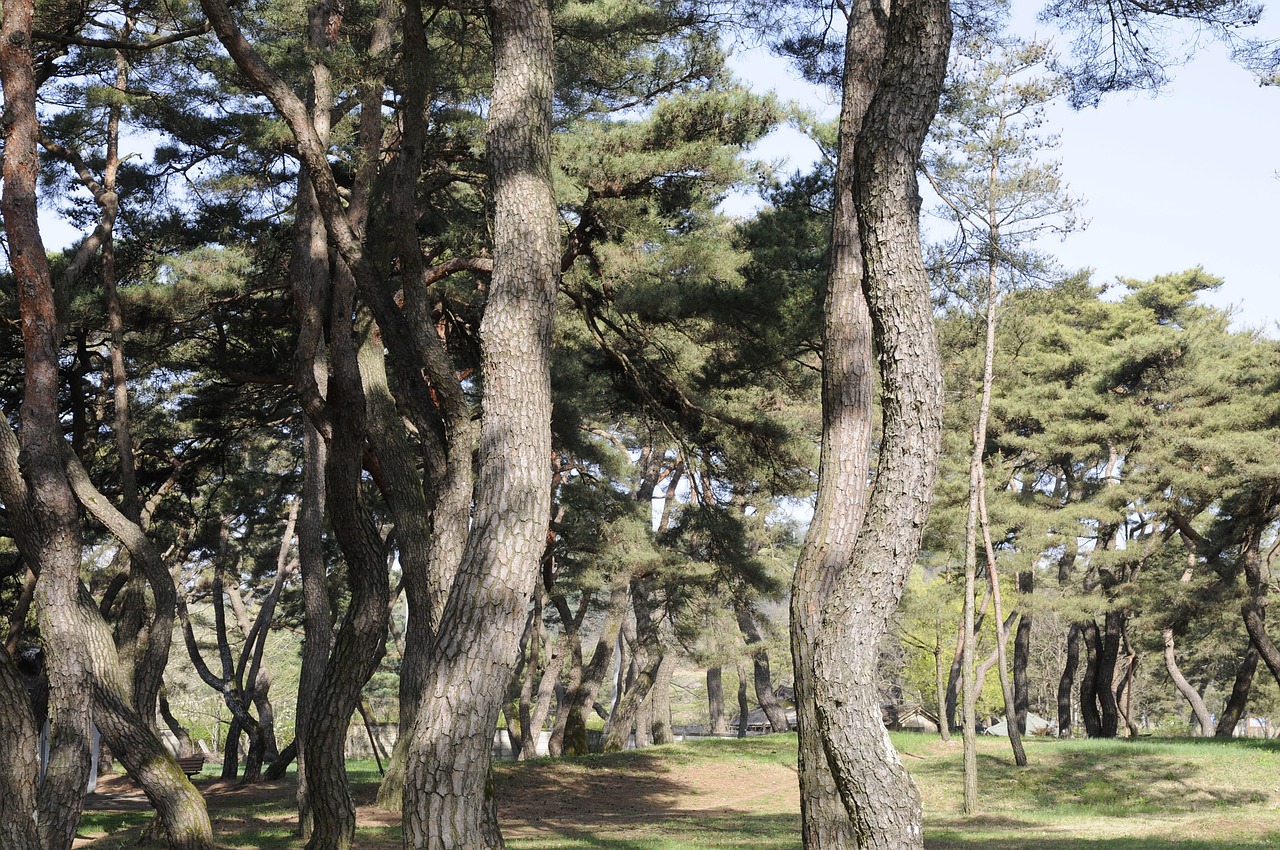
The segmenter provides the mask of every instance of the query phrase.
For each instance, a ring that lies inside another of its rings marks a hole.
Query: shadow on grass
[[[727,848],[734,850],[793,850],[799,846],[800,824],[799,814],[755,814],[739,813],[718,817],[708,817],[705,813],[683,812],[680,817],[646,822],[630,821],[624,833],[611,833],[609,828],[600,824],[562,825],[545,835],[512,837],[505,843],[513,850],[688,850],[701,847]]]
[[[1003,809],[1087,809],[1102,816],[1121,817],[1136,813],[1200,811],[1209,808],[1238,806],[1266,801],[1255,789],[1240,789],[1204,780],[1205,768],[1187,756],[1181,758],[1174,748],[1166,752],[1157,745],[1115,743],[1105,747],[1063,743],[1052,758],[1033,758],[1026,768],[1015,768],[1006,754],[979,753],[978,764],[980,794],[995,796]],[[911,766],[912,772],[937,784],[955,784],[958,774],[957,760],[930,760]]]
[[[1144,836],[1096,838],[1080,835],[1057,837],[1044,837],[1033,832],[1040,825],[1030,822],[1014,822],[997,826],[1002,830],[1026,829],[1030,834],[1026,838],[1012,837],[993,837],[977,826],[966,829],[938,829],[926,831],[925,850],[1256,850],[1280,846],[1280,831],[1264,834],[1251,839],[1231,839],[1217,840],[1195,839],[1182,840]]]

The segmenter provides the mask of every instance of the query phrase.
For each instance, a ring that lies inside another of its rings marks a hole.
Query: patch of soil
[[[569,833],[581,827],[596,832],[625,831],[644,824],[740,814],[794,813],[799,810],[798,778],[794,769],[780,764],[754,763],[719,763],[698,759],[684,765],[636,752],[621,766],[583,762],[544,761],[500,768],[495,779],[498,789],[500,823],[506,837],[526,838]],[[206,798],[216,833],[226,835],[245,829],[244,809],[259,803],[280,803],[289,813],[282,815],[255,815],[253,820],[277,824],[293,819],[294,786],[289,780],[245,786],[217,781],[198,786]],[[86,797],[86,810],[109,812],[146,812],[151,808],[140,788],[125,775],[100,778],[97,792]],[[372,805],[376,787],[356,789],[357,821],[360,827],[394,827],[400,824],[400,813],[383,811]],[[76,849],[95,847],[102,838],[77,840]],[[361,850],[383,850],[383,842],[364,842]],[[385,849],[399,848],[399,841],[388,842]]]

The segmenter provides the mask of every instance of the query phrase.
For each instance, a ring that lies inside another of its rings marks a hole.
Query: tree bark
[[[63,329],[58,320],[58,303],[37,219],[38,121],[31,35],[34,6],[33,0],[4,0],[0,22],[0,78],[5,104],[3,182],[0,209],[8,241],[8,261],[17,291],[23,347],[23,386],[20,448],[6,421],[3,428],[4,500],[20,551],[39,578],[35,591],[37,618],[44,645],[50,695],[50,760],[37,795],[39,837],[48,850],[70,847],[81,813],[89,768],[91,660],[78,632],[74,612],[78,600],[82,537],[77,504],[63,468],[61,453],[64,442],[59,409],[59,355]]]
[[[867,506],[873,420],[872,324],[863,288],[864,268],[860,228],[855,201],[855,148],[880,77],[885,50],[883,15],[869,3],[853,4],[847,22],[840,117],[824,313],[822,428],[817,504],[792,581],[790,624],[798,734],[798,770],[801,794],[801,829],[804,850],[827,850],[856,846],[851,817],[846,811],[823,748],[815,706],[814,647],[833,586],[850,563]]]
[[[8,850],[42,850],[34,816],[37,806],[38,734],[25,682],[8,651],[0,648],[0,845]]]
[[[1101,637],[1095,621],[1088,620],[1083,623],[1081,631],[1086,653],[1086,663],[1080,690],[1080,706],[1082,723],[1085,727],[1087,737],[1094,738],[1103,736],[1103,726],[1102,717],[1099,707],[1099,690],[1109,690],[1109,678],[1104,686],[1100,673]]]
[[[1021,615],[1015,632],[1013,666],[1014,706],[1019,732],[1025,735],[1027,728],[1027,717],[1029,709],[1030,692],[1029,669],[1030,661],[1032,614],[1030,604],[1020,602]],[[1025,598],[1029,598],[1034,591],[1034,572],[1025,571],[1018,574],[1018,591]]]
[[[550,509],[549,467],[551,456],[550,344],[560,261],[557,209],[553,191],[550,144],[554,61],[550,9],[543,0],[492,0],[488,5],[494,53],[494,83],[489,112],[488,149],[494,197],[494,267],[482,325],[484,405],[480,429],[474,514],[470,536],[432,647],[431,667],[415,721],[405,785],[404,832],[406,846],[418,848],[491,848],[504,846],[494,813],[493,786],[488,782],[492,732],[542,558]]]
[[[870,848],[919,848],[923,846],[919,793],[895,752],[882,722],[876,686],[877,646],[889,623],[918,550],[932,493],[941,436],[942,384],[928,285],[919,245],[919,195],[916,176],[920,151],[936,108],[943,81],[951,33],[950,6],[938,0],[892,5],[884,28],[871,31],[871,49],[884,45],[884,59],[878,83],[855,147],[854,198],[862,241],[863,284],[875,334],[882,384],[882,433],[874,488],[848,564],[834,582],[813,649],[814,699],[822,744],[859,846]],[[857,51],[868,45],[855,38],[845,48]]]

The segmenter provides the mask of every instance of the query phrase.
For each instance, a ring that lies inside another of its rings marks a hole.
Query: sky
[[[1093,268],[1095,283],[1109,283],[1119,278],[1142,279],[1199,266],[1225,280],[1220,289],[1202,298],[1215,306],[1235,308],[1235,327],[1258,329],[1280,338],[1280,87],[1260,87],[1251,74],[1231,62],[1224,47],[1205,39],[1192,61],[1173,72],[1171,85],[1160,94],[1113,94],[1098,107],[1075,111],[1064,103],[1049,108],[1044,131],[1060,135],[1060,145],[1054,155],[1061,162],[1070,193],[1086,202],[1081,213],[1090,225],[1082,232],[1041,245],[1070,269]],[[759,90],[775,90],[784,99],[794,99],[832,120],[839,112],[829,93],[800,82],[783,62],[758,49],[734,58],[735,73]],[[794,130],[782,130],[762,142],[754,154],[766,160],[790,160],[789,171],[806,166],[817,156],[813,143]],[[1015,32],[1052,38],[1064,51],[1068,40],[1051,27],[1034,22],[1036,5],[1014,1]],[[1258,34],[1280,37],[1280,10],[1268,10]]]

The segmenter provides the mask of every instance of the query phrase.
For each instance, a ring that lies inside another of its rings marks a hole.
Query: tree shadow
[[[1256,789],[1242,789],[1204,780],[1205,768],[1194,759],[1140,744],[1107,748],[1065,746],[1051,758],[1032,758],[1030,765],[1018,769],[1005,757],[980,752],[978,760],[979,795],[999,800],[995,807],[1004,810],[1024,808],[1030,810],[1086,808],[1101,816],[1122,817],[1136,813],[1167,812],[1188,812],[1266,802]],[[911,766],[913,773],[959,790],[960,774],[956,760],[934,760]]]

